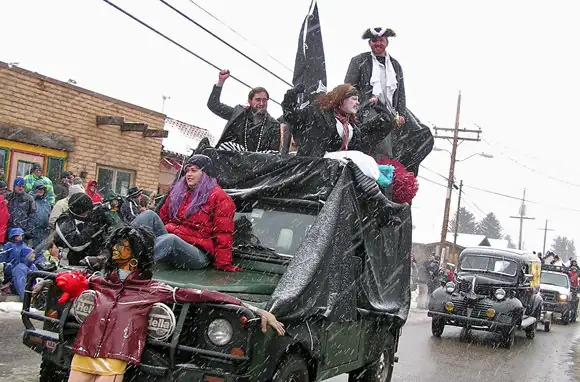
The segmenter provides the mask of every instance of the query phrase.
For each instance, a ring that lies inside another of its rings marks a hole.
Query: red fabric
[[[9,219],[10,216],[7,204],[9,204],[8,203],[4,197],[0,195],[0,243],[3,243],[6,236]]]
[[[405,168],[400,162],[386,158],[381,158],[376,162],[380,165],[391,165],[395,167],[393,185],[393,201],[397,203],[410,203],[417,193],[418,189],[418,184],[414,174],[406,170]]]
[[[91,197],[93,203],[101,203],[104,201],[103,200],[100,194],[96,191],[94,193],[90,191],[92,185],[96,186],[97,184],[98,183],[94,180],[88,182],[87,191],[86,189],[86,194]]]
[[[61,273],[56,276],[56,285],[62,289],[63,293],[57,302],[60,304],[64,304],[70,299],[74,300],[76,298],[83,292],[89,288],[89,284],[88,281],[84,275],[76,272],[68,272],[64,273]]]
[[[219,303],[241,305],[241,301],[228,295],[213,291],[177,288],[142,277],[136,272],[130,273],[124,281],[120,280],[117,272],[113,272],[107,278],[100,276],[91,276],[89,283],[90,289],[97,291],[95,309],[87,316],[81,325],[72,349],[73,353],[95,358],[110,358],[123,360],[136,365],[140,364],[142,352],[146,341],[148,327],[148,315],[153,303]]]
[[[349,121],[351,117],[351,116],[343,112],[343,111],[339,109],[335,111],[335,116],[338,120],[343,126],[343,131],[342,140],[341,151],[346,151],[348,150],[349,138],[349,132],[350,126]]]
[[[573,286],[576,287],[578,287],[579,283],[579,276],[577,271],[575,270],[569,272],[569,277]]]
[[[456,282],[455,275],[455,273],[450,269],[445,270],[447,271],[447,276],[449,281]]]
[[[187,242],[202,249],[214,258],[214,264],[215,268],[228,271],[240,271],[241,269],[232,265],[232,257],[233,235],[235,229],[234,216],[236,209],[234,201],[217,185],[211,192],[206,203],[200,210],[186,219],[186,214],[192,192],[188,192],[178,210],[177,216],[170,218],[170,206],[171,200],[169,196],[160,210],[159,215],[169,233],[175,234]]]

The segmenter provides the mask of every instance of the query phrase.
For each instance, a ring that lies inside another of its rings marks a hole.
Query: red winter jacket
[[[0,243],[4,243],[6,236],[7,229],[10,215],[7,204],[8,204],[4,197],[0,195]]]
[[[217,269],[233,271],[232,258],[233,234],[235,229],[234,216],[236,209],[234,201],[217,185],[210,193],[208,200],[199,211],[193,214],[187,219],[185,218],[192,192],[188,191],[174,218],[170,218],[170,197],[168,197],[160,210],[159,215],[169,233],[175,234],[187,242],[202,249],[214,258],[214,264]]]
[[[87,187],[86,194],[91,197],[93,203],[102,203],[103,201],[102,196],[96,190],[93,194],[90,189],[92,185],[97,185],[97,183],[95,180],[91,180],[90,182],[89,180]]]
[[[97,292],[94,310],[85,319],[81,325],[72,349],[73,353],[96,358],[110,358],[122,360],[138,365],[140,362],[148,331],[148,315],[154,303],[199,303],[208,302],[241,305],[241,300],[215,291],[177,288],[142,277],[136,272],[130,273],[124,281],[120,280],[118,273],[114,272],[107,277],[97,276],[90,277],[89,288]],[[87,271],[81,273],[88,277]]]

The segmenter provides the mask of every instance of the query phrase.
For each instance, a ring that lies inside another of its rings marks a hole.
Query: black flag
[[[302,84],[306,86],[305,97],[302,101],[303,103],[312,102],[316,94],[322,92],[326,92],[327,81],[325,59],[318,9],[316,0],[313,0],[310,5],[309,12],[305,18],[300,31],[298,46],[295,62],[293,80],[293,85],[296,86]],[[283,152],[288,152],[291,138],[291,126],[286,125],[283,138]]]
[[[293,85],[302,84],[306,86],[306,93],[309,94],[326,90],[327,81],[324,50],[318,9],[316,0],[313,0],[310,7],[311,10],[304,20],[300,33],[297,52],[295,62],[293,80]]]

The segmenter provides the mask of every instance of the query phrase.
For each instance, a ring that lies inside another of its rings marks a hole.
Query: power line
[[[447,186],[445,185],[432,180],[419,175],[418,178],[422,179],[429,182],[442,187],[447,188]]]
[[[287,85],[293,87],[292,83],[285,80],[272,71],[256,61],[232,45],[224,40],[214,33],[197,22],[187,15],[164,0],[158,0],[162,3],[180,15],[184,18],[192,23],[224,44],[244,57],[267,72]]]
[[[221,71],[221,68],[199,55],[174,40],[131,14],[110,1],[108,0],[103,0],[103,1],[126,15],[157,34],[162,37],[204,62],[209,65]],[[229,76],[241,84],[251,89],[254,88],[253,87],[236,77],[232,75]],[[273,99],[269,99],[273,102],[279,105],[281,105],[279,102]]]
[[[215,20],[227,28],[235,34],[251,45],[259,49],[271,59],[292,73],[294,71],[276,58],[271,55],[262,47],[254,43],[241,34],[221,20],[213,14],[198,4],[193,0],[189,0],[190,2],[202,11]]]
[[[447,177],[421,164],[420,167],[436,175],[437,175],[447,181],[448,179]],[[445,187],[447,187],[446,185]]]
[[[500,150],[498,150],[499,153],[514,163],[520,166],[525,168],[530,171],[538,174],[554,181],[571,186],[578,187],[580,187],[580,184],[577,184],[566,181],[552,176],[552,175],[544,173],[535,169],[536,168],[532,168],[525,164],[518,161],[504,152]],[[492,146],[493,145],[484,138],[481,139],[490,146]]]

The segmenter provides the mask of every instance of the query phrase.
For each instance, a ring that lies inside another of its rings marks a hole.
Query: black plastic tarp
[[[254,153],[236,153],[206,149],[202,152],[213,159],[212,173],[218,177],[219,184],[235,199],[283,198],[284,199],[322,201],[318,215],[281,279],[268,304],[273,313],[283,319],[301,319],[323,315],[330,320],[349,321],[356,319],[357,309],[393,317],[395,323],[405,323],[410,303],[410,267],[411,231],[410,206],[398,214],[403,222],[399,227],[379,227],[369,209],[365,195],[361,194],[357,187],[350,169],[336,160]]]

